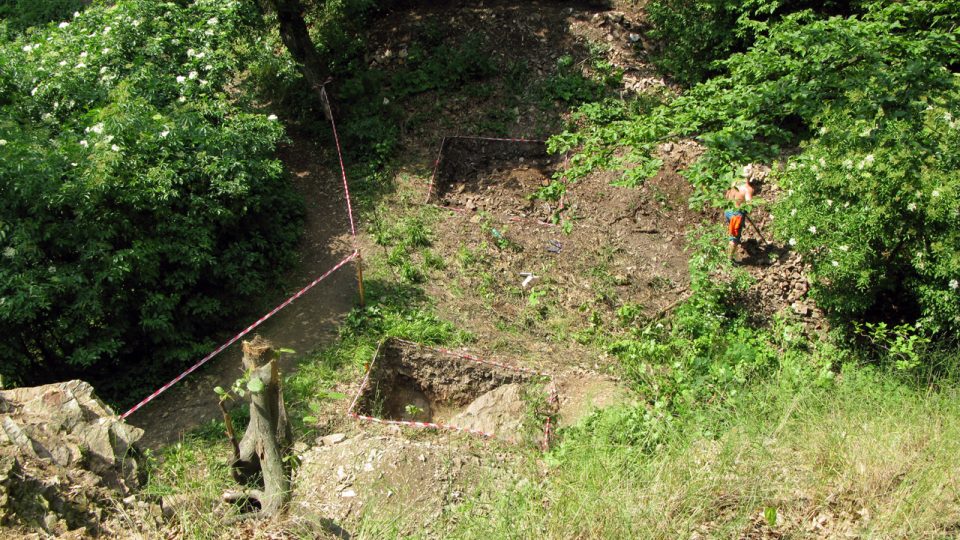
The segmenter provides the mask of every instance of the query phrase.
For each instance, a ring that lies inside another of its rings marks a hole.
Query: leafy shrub
[[[43,25],[52,21],[58,21],[68,17],[73,12],[84,9],[90,0],[46,0],[39,2],[32,0],[8,0],[0,4],[0,39],[5,39],[10,36],[14,36],[21,33],[32,27]]]
[[[724,71],[723,61],[733,53],[745,51],[753,42],[757,35],[764,32],[783,15],[814,7],[821,13],[832,14],[847,12],[854,2],[840,1],[816,2],[789,0],[750,0],[742,2],[727,0],[656,0],[647,6],[648,19],[653,26],[650,36],[659,42],[653,58],[657,66],[668,72],[681,84],[692,84],[701,82]]]
[[[742,30],[738,28],[738,20],[747,14],[749,3],[720,0],[656,0],[647,6],[648,17],[653,26],[651,37],[661,42],[654,59],[658,67],[672,74],[677,81],[686,84],[700,82],[719,71],[717,61],[723,59],[744,46],[745,38]]]
[[[607,443],[633,446],[644,451],[651,451],[664,442],[674,423],[707,406],[734,406],[740,391],[761,381],[779,366],[780,354],[770,332],[751,328],[742,309],[734,302],[749,284],[749,275],[731,266],[725,253],[720,231],[706,230],[691,237],[691,296],[681,304],[668,324],[654,322],[632,330],[627,336],[613,341],[607,349],[618,359],[640,395],[648,400],[647,406],[616,409],[590,418],[572,434],[575,438],[587,435]]]
[[[558,59],[556,72],[544,83],[544,98],[551,100],[557,100],[568,103],[580,103],[588,101],[594,101],[602,97],[604,88],[601,82],[585,77],[574,63],[573,57],[566,55]]]
[[[791,160],[778,179],[787,192],[775,209],[776,231],[812,262],[817,286],[812,290],[819,304],[844,318],[921,321],[927,331],[956,333],[960,328],[960,181],[960,122],[952,116],[960,113],[960,93],[952,91],[939,103],[929,99],[916,101],[910,113],[890,107],[878,110],[873,117],[850,116],[848,112],[831,111],[822,116],[821,135],[810,142],[802,156]]]
[[[274,117],[247,112],[230,103],[225,89],[244,60],[233,53],[235,43],[249,33],[250,4],[207,0],[184,4],[133,0],[106,7],[90,7],[78,16],[0,46],[0,145],[0,250],[3,262],[0,266],[0,350],[8,374],[25,383],[85,371],[87,376],[113,374],[117,368],[136,363],[145,374],[192,358],[211,344],[204,337],[247,308],[245,304],[270,284],[286,261],[297,236],[300,205],[273,154],[284,130]]]

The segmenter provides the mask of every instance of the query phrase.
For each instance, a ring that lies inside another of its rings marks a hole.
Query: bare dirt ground
[[[639,189],[611,187],[615,173],[597,173],[572,185],[563,203],[574,225],[568,235],[559,227],[540,224],[554,213],[557,205],[529,198],[563,165],[561,156],[532,155],[530,144],[473,146],[449,137],[439,172],[441,185],[431,202],[464,210],[442,215],[431,249],[445,261],[447,268],[431,274],[425,289],[442,316],[475,334],[477,351],[486,354],[508,354],[536,369],[554,370],[568,366],[609,372],[612,362],[570,338],[573,333],[589,330],[599,316],[608,321],[618,309],[630,303],[634,316],[655,314],[685,294],[688,279],[684,234],[704,217],[685,208],[690,186],[676,173],[695,159],[697,154],[679,143],[666,159],[663,171]],[[671,92],[670,83],[657,76],[644,54],[642,7],[630,2],[492,2],[458,4],[454,10],[444,5],[417,6],[377,23],[369,54],[371,64],[386,71],[403,67],[408,49],[430,26],[443,26],[461,42],[467,35],[482,39],[484,52],[500,66],[522,66],[478,85],[485,91],[468,90],[450,96],[430,91],[410,99],[397,184],[419,190],[423,201],[443,137],[480,136],[544,139],[561,131],[568,119],[567,107],[559,102],[545,108],[529,89],[552,82],[560,58],[569,55],[586,76],[591,74],[591,59],[598,53],[625,72],[620,93],[625,96],[655,88]],[[510,84],[515,76],[529,76],[524,85]]]
[[[557,204],[530,198],[544,183],[561,160],[532,154],[526,143],[517,144],[517,154],[510,155],[510,142],[481,142],[483,147],[472,154],[457,146],[440,163],[433,200],[457,209],[443,212],[432,249],[446,260],[448,268],[432,276],[427,288],[443,314],[477,334],[479,348],[493,352],[507,352],[525,357],[535,368],[556,371],[572,366],[603,371],[612,366],[589,348],[581,349],[569,335],[587,331],[600,322],[620,318],[628,324],[638,317],[652,317],[673,305],[688,291],[686,233],[707,219],[706,215],[687,209],[690,185],[677,171],[697,157],[697,151],[678,144],[658,175],[637,188],[611,186],[615,173],[596,173],[570,185],[562,203],[571,225],[570,229],[543,221],[554,213]],[[495,152],[488,150],[491,143],[501,147]],[[485,159],[470,159],[475,154],[483,154]],[[463,158],[459,165],[450,162]]]
[[[339,172],[330,167],[335,163],[327,152],[302,139],[295,139],[291,145],[281,150],[280,156],[291,176],[296,188],[306,201],[306,217],[298,264],[285,279],[291,294],[314,280],[352,252],[345,198]],[[141,443],[148,448],[158,448],[177,441],[183,433],[220,417],[216,395],[212,389],[217,386],[229,387],[242,373],[240,345],[238,341],[205,366],[130,416],[130,423],[146,431]],[[278,346],[293,349],[297,354],[286,356],[281,369],[289,373],[303,355],[334,340],[340,319],[356,304],[356,279],[353,264],[342,268],[260,326],[255,332],[270,340]],[[287,298],[279,294],[261,307],[264,313]],[[222,336],[225,342],[231,335]]]

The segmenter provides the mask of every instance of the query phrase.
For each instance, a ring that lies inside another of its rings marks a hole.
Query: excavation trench
[[[428,201],[437,205],[524,218],[548,219],[553,209],[550,205],[534,201],[530,196],[550,184],[551,179],[562,163],[562,157],[548,154],[545,141],[507,140],[462,137],[452,137],[443,140]]]
[[[538,404],[546,401],[542,386],[546,377],[478,360],[468,356],[390,338],[380,345],[355,404],[354,413],[389,422],[434,424],[438,427],[479,433],[518,443],[525,432],[543,429],[535,412]]]

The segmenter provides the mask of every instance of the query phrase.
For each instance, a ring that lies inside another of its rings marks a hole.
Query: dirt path
[[[321,149],[314,147],[312,142],[299,139],[280,151],[280,157],[290,173],[296,189],[303,195],[306,203],[306,217],[298,264],[286,278],[290,291],[277,293],[265,311],[284,300],[293,291],[299,290],[352,252],[342,183],[339,176],[328,168],[331,162]],[[213,388],[218,385],[227,387],[242,373],[239,341],[205,366],[132,415],[129,423],[146,430],[142,443],[147,448],[158,448],[178,440],[182,433],[219,417]],[[338,322],[356,303],[356,290],[354,266],[346,265],[259,327],[256,332],[280,346],[297,350],[281,365],[288,374],[304,356],[335,337]]]

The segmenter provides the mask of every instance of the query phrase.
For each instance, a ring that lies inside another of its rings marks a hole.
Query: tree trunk
[[[303,15],[304,9],[301,4],[300,0],[260,0],[276,12],[280,30],[280,36],[282,41],[295,60],[300,64],[302,72],[307,82],[318,95],[328,75],[326,67],[315,47],[309,34]]]
[[[276,362],[277,355],[268,341],[256,336],[253,341],[243,341],[243,363],[247,371],[251,373],[250,380],[259,379],[263,384],[262,390],[250,393],[250,420],[239,446],[238,458],[233,465],[235,471],[245,476],[251,471],[259,471],[262,475],[264,490],[254,496],[260,501],[262,514],[269,516],[280,513],[289,497],[290,483],[282,458],[288,452],[291,445],[292,437],[283,399],[281,380]]]

